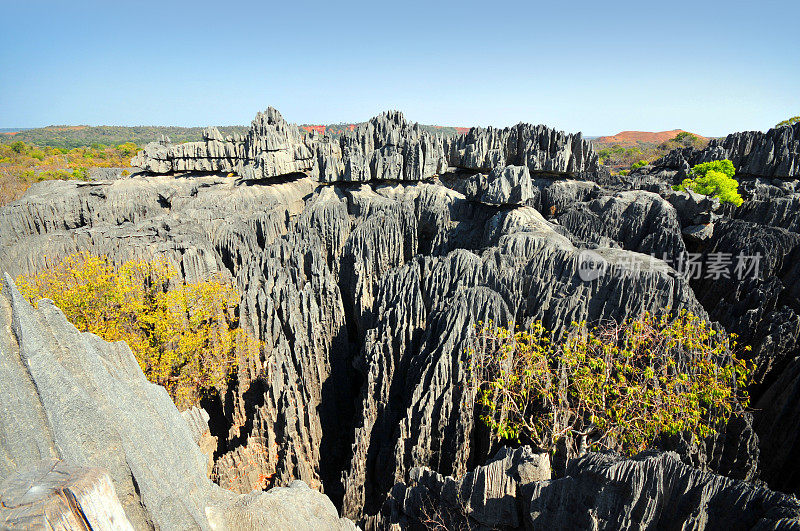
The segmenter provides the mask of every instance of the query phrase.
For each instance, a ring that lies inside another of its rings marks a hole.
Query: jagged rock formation
[[[535,528],[555,521],[561,529],[611,529],[672,527],[698,529],[789,529],[800,527],[800,505],[796,499],[753,485],[698,471],[681,463],[675,454],[645,453],[629,460],[603,454],[590,454],[570,462],[566,477],[548,482],[535,483],[531,490],[529,514],[530,523]]]
[[[485,465],[478,467],[462,478],[444,477],[426,468],[413,468],[406,483],[397,483],[379,515],[369,521],[367,529],[381,529],[397,523],[403,528],[502,529],[631,529],[675,527],[697,529],[797,529],[800,525],[800,503],[794,498],[754,485],[699,471],[682,463],[674,453],[644,453],[630,459],[591,453],[571,461],[564,478],[550,480],[546,455],[536,455],[525,447],[512,451],[503,449]]]
[[[723,139],[712,139],[706,148],[699,150],[692,148],[685,148],[674,150],[652,164],[650,172],[675,172],[681,176],[685,176],[691,167],[700,163],[729,158],[737,170],[737,177],[753,177],[774,178],[788,180],[800,177],[800,123],[789,126],[771,129],[765,133],[757,131],[742,132],[730,134]]]
[[[544,173],[562,175],[574,175],[586,172],[597,172],[599,168],[599,160],[590,143],[583,139],[581,134],[565,134],[542,125],[520,124],[500,130],[493,128],[472,128],[466,135],[457,137],[449,143],[449,156],[450,166],[477,171],[488,171],[508,165],[523,166],[527,167],[531,173]]]
[[[237,173],[250,180],[310,171],[313,167],[313,146],[309,138],[301,134],[298,127],[287,124],[276,109],[270,108],[266,112],[257,114],[247,135],[243,136],[237,135],[223,138],[219,130],[213,127],[203,130],[203,142],[194,142],[172,145],[167,138],[148,145],[130,161],[132,165],[154,173],[193,172]]]
[[[420,181],[445,173],[449,166],[470,170],[491,172],[496,167],[515,165],[526,167],[532,172],[569,175],[598,171],[598,157],[582,137],[553,130],[542,125],[519,124],[502,130],[474,128],[462,137],[445,137],[424,132],[417,124],[409,124],[400,112],[393,111],[382,114],[346,133],[337,139],[321,138],[314,133],[305,134],[296,126],[285,121],[277,110],[270,107],[266,112],[258,114],[247,135],[224,138],[215,127],[204,130],[204,141],[172,145],[165,139],[148,145],[131,161],[132,165],[154,173],[210,172],[223,173],[232,172],[249,181],[302,173],[324,182]]]
[[[762,463],[761,474],[773,488],[796,493],[800,482],[800,470],[794,457],[796,452],[800,447],[800,433],[796,427],[796,420],[800,414],[800,358],[794,358],[782,372],[779,378],[773,383],[756,404],[756,408],[759,412],[756,428],[762,439],[761,451],[770,457]]]
[[[399,483],[393,487],[391,495],[378,515],[370,520],[367,529],[374,528],[379,529],[391,523],[401,524],[403,528],[422,523],[429,527],[459,528],[466,524],[491,529],[523,528],[525,510],[523,493],[537,482],[550,480],[551,474],[548,454],[535,454],[527,446],[512,451],[504,447],[485,466],[480,466],[459,479],[439,474],[427,468],[415,468],[410,471],[408,484]]]
[[[247,136],[225,138],[209,129],[203,142],[173,146],[165,140],[136,157],[140,166],[158,174],[89,183],[53,182],[36,184],[22,200],[0,209],[0,268],[14,275],[31,273],[78,251],[109,255],[115,261],[166,256],[188,281],[219,273],[235,281],[241,295],[241,321],[264,342],[261,354],[241,361],[231,386],[200,404],[209,415],[210,434],[203,429],[199,411],[185,413],[194,429],[186,436],[213,455],[212,479],[241,494],[299,479],[329,495],[345,515],[372,523],[395,489],[424,466],[442,476],[462,477],[496,453],[496,443],[476,419],[465,389],[465,353],[473,323],[484,320],[525,325],[537,319],[559,334],[572,320],[622,319],[642,312],[687,309],[717,321],[752,345],[760,369],[755,398],[773,397],[754,418],[734,419],[719,436],[693,446],[680,439],[660,443],[679,452],[684,463],[747,481],[762,477],[786,490],[798,489],[790,452],[773,450],[794,440],[786,427],[795,380],[780,377],[799,354],[797,181],[752,180],[747,203],[737,211],[690,193],[673,192],[668,185],[679,170],[666,168],[622,182],[603,173],[589,144],[579,137],[524,124],[504,129],[474,129],[461,138],[433,136],[395,112],[383,114],[336,139],[303,134],[270,109],[256,118]],[[762,252],[764,268],[760,280],[685,278],[676,259],[688,250],[707,260],[714,253]],[[780,134],[753,139],[748,160],[756,160],[768,138],[782,146]],[[239,525],[224,503],[214,515],[222,525]],[[208,456],[195,450],[199,480],[206,481]],[[585,276],[586,260],[603,265],[600,276]],[[239,501],[244,511],[253,511],[267,498]],[[760,164],[765,168],[783,168],[783,158]],[[248,512],[243,521],[260,522],[258,514]],[[670,464],[669,474],[684,474]]]
[[[124,528],[125,517],[135,529],[210,529],[206,514],[209,509],[244,518],[237,507],[246,506],[248,515],[258,507],[269,515],[279,513],[285,522],[304,525],[308,515],[339,524],[338,516],[330,500],[316,492],[302,493],[302,500],[292,494],[257,494],[245,501],[212,483],[206,476],[206,459],[193,439],[191,430],[163,388],[147,381],[129,348],[123,343],[107,343],[92,334],[78,332],[51,302],[43,299],[35,310],[26,302],[6,274],[0,299],[0,378],[4,383],[0,401],[0,478],[3,506],[0,517],[16,522],[19,518],[59,520],[65,525],[82,513],[90,521],[98,519],[98,529],[117,518],[118,524],[109,528]],[[42,506],[33,506],[34,493],[43,493],[47,490],[62,489],[70,503],[55,495]],[[283,500],[288,497],[293,504],[308,506],[308,500],[317,505],[301,513]],[[20,487],[30,482],[30,496],[20,496]],[[93,469],[106,469],[114,485],[109,487],[105,474]],[[122,504],[119,512],[115,510],[114,491]],[[63,459],[67,464],[52,464],[51,459]],[[82,472],[74,466],[92,468]],[[353,524],[340,522],[343,529]]]

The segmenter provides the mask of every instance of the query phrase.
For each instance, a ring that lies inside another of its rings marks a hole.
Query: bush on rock
[[[691,433],[695,440],[711,435],[735,413],[747,406],[748,398],[745,389],[753,367],[733,354],[736,335],[727,336],[716,331],[696,315],[682,311],[673,320],[648,314],[616,324],[590,329],[583,323],[573,323],[563,341],[558,341],[537,321],[527,330],[513,330],[488,324],[478,326],[473,346],[469,350],[472,389],[483,420],[499,438],[533,444],[544,450],[552,450],[560,439],[577,442],[577,451],[606,449],[632,455],[645,449],[661,434]]]
[[[42,298],[50,298],[79,330],[94,333],[107,341],[126,341],[149,380],[165,387],[179,408],[184,409],[196,404],[204,392],[223,388],[236,366],[237,354],[259,348],[258,342],[239,328],[237,313],[239,298],[232,286],[219,278],[192,283],[184,283],[175,268],[162,261],[130,260],[117,267],[106,257],[93,256],[81,253],[67,257],[57,265],[29,277],[20,276],[16,281],[20,290],[34,303]]]
[[[700,194],[718,198],[724,203],[731,203],[738,207],[744,202],[738,191],[738,183],[733,177],[735,170],[732,161],[725,159],[695,165],[692,169],[689,177],[680,184],[672,187],[676,190],[682,191],[691,190]]]

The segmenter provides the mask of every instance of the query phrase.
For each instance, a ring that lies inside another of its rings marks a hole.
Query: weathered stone
[[[599,171],[598,157],[581,135],[566,134],[540,125],[521,124],[501,130],[473,128],[467,135],[454,137],[435,135],[421,129],[419,124],[409,124],[398,111],[386,112],[334,139],[320,137],[315,134],[303,134],[298,127],[287,123],[276,110],[270,107],[265,113],[259,113],[245,137],[224,139],[215,127],[204,130],[204,141],[172,145],[166,139],[148,145],[131,160],[132,165],[153,173],[174,173],[197,172],[235,173],[243,179],[254,180],[273,178],[299,173],[303,173],[322,182],[421,181],[443,174],[449,166],[490,172],[497,167],[508,165],[525,166],[532,172],[571,175]]]
[[[98,468],[80,468],[55,459],[50,459],[34,463],[28,468],[18,470],[0,484],[0,526],[4,529],[49,529],[63,531],[81,531],[86,529],[105,530],[133,530],[117,497],[112,481],[106,472]]]
[[[675,150],[653,163],[654,170],[667,169],[677,170],[681,178],[685,177],[691,167],[697,164],[717,160],[728,159],[732,161],[737,171],[737,177],[760,177],[797,179],[800,174],[800,122],[790,126],[775,128],[766,132],[752,131],[729,134],[723,139],[712,139],[706,148],[700,150],[689,148]]]
[[[644,453],[632,459],[623,459],[610,455],[590,454],[570,462],[565,478],[534,484],[530,497],[529,524],[534,528],[548,527],[555,521],[561,529],[611,529],[672,527],[698,529],[791,529],[800,527],[800,503],[794,498],[754,485],[698,471],[682,463],[674,453]]]
[[[194,414],[186,437],[193,447],[206,436],[205,455],[193,449],[197,462],[192,477],[206,482],[208,452],[216,455],[212,477],[222,485],[241,493],[300,480],[327,493],[346,514],[372,523],[396,488],[421,466],[432,470],[428,477],[462,477],[496,453],[496,444],[476,418],[465,389],[464,356],[474,322],[487,319],[524,326],[538,319],[559,335],[572,320],[624,319],[644,311],[688,310],[717,321],[753,346],[758,369],[754,400],[769,389],[772,402],[755,413],[755,434],[749,421],[729,423],[722,434],[699,445],[672,443],[685,463],[749,481],[758,476],[759,452],[769,483],[791,491],[798,486],[790,460],[794,430],[784,427],[792,416],[793,382],[780,376],[798,355],[800,331],[797,180],[772,178],[793,153],[779,148],[779,157],[752,163],[770,177],[741,176],[745,205],[736,209],[694,194],[675,192],[669,187],[698,155],[689,152],[671,153],[675,168],[659,163],[625,179],[609,175],[580,136],[522,124],[508,129],[475,129],[463,137],[440,137],[404,120],[398,112],[384,113],[336,139],[303,133],[270,110],[256,118],[248,135],[224,138],[214,128],[206,131],[203,142],[173,146],[165,140],[138,156],[151,172],[177,173],[189,168],[215,175],[143,176],[89,183],[57,182],[37,184],[19,201],[0,209],[0,267],[15,275],[31,273],[79,251],[108,255],[113,260],[167,258],[188,282],[220,274],[235,281],[241,294],[240,321],[263,341],[261,353],[242,359],[229,389],[201,404],[211,417],[208,435]],[[762,253],[761,279],[694,278],[690,286],[677,270],[686,247],[707,262],[712,254]],[[13,453],[31,460],[51,456],[52,439],[41,429],[20,435]],[[13,417],[36,426],[50,425],[34,400],[14,399]],[[132,474],[112,459],[110,470],[123,503],[138,500],[123,479]],[[768,152],[771,135],[754,135],[744,165]],[[31,386],[19,364],[0,364],[3,380]],[[707,239],[683,238],[682,228],[713,223],[714,231]],[[605,267],[589,279],[581,269],[587,255]],[[233,498],[219,500],[221,524],[245,522],[226,515]],[[191,518],[202,522],[205,508],[188,503]],[[726,148],[719,143],[703,156],[726,156]],[[164,493],[187,488],[167,481]],[[149,516],[128,516],[135,526]],[[241,507],[260,506],[255,497]]]
[[[701,242],[709,239],[713,236],[714,224],[712,223],[705,224],[688,226],[682,229],[682,233],[686,238],[697,242]]]
[[[206,511],[211,529],[215,531],[257,531],[266,529],[307,531],[330,530],[354,531],[358,529],[349,519],[339,518],[336,508],[327,497],[311,489],[303,481],[295,480],[287,487],[277,487],[264,492],[253,492],[239,497],[227,506],[208,507]]]
[[[7,480],[2,495],[3,507],[16,508],[20,481],[41,481],[38,492],[50,483],[51,471],[59,478],[64,470],[62,466],[41,465],[42,460],[59,459],[84,467],[106,469],[114,487],[102,486],[104,475],[88,471],[65,490],[68,499],[70,491],[81,503],[81,513],[101,522],[116,517],[121,527],[125,524],[110,502],[116,490],[125,517],[135,529],[210,529],[206,516],[207,508],[227,507],[236,512],[237,495],[214,484],[207,477],[207,458],[196,444],[191,430],[163,388],[147,381],[129,348],[123,343],[106,343],[93,334],[78,332],[51,302],[43,299],[33,310],[6,274],[0,299],[0,376],[5,383],[0,398],[0,449],[4,457],[0,462],[0,481]],[[305,504],[309,497],[317,497],[317,506],[301,513],[287,509],[283,520],[302,526],[310,513],[330,521],[332,505],[321,493],[311,495],[290,489],[295,504]],[[49,507],[63,506],[57,496],[40,508],[30,507],[32,519],[41,514],[50,521],[58,515],[67,523],[80,514],[77,507],[53,513]],[[97,500],[87,489],[96,484],[102,487],[102,500]],[[18,512],[8,518],[17,519]]]

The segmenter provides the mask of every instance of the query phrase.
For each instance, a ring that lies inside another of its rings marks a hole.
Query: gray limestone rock
[[[433,134],[408,121],[397,111],[386,112],[333,139],[303,132],[297,126],[287,123],[277,111],[270,107],[266,112],[258,114],[244,137],[224,138],[216,128],[205,129],[203,141],[172,145],[166,138],[148,145],[131,160],[132,165],[156,174],[195,172],[233,173],[247,180],[272,179],[301,172],[322,182],[420,181],[444,174],[449,166],[488,172],[505,165],[525,166],[531,172],[567,175],[597,172],[599,167],[598,157],[581,135],[566,134],[540,125],[520,124],[503,130],[474,128],[466,135],[451,137]]]
[[[330,530],[354,531],[358,529],[350,520],[339,517],[336,509],[331,501],[325,496],[311,489],[303,481],[295,480],[287,487],[277,487],[264,492],[253,492],[239,497],[229,505],[206,508],[210,528],[215,531],[257,531],[266,529],[307,531]]]
[[[533,186],[528,168],[524,166],[505,166],[495,168],[487,174],[478,174],[467,180],[464,189],[465,196],[470,199],[491,205],[521,205],[533,196]]]
[[[622,459],[613,455],[590,454],[570,462],[566,477],[546,482],[535,483],[530,496],[529,524],[533,528],[590,529],[664,528],[669,527],[699,529],[797,529],[800,525],[800,503],[794,498],[754,485],[699,471],[681,463],[675,453],[644,453],[631,459]]]
[[[210,529],[206,514],[208,508],[237,506],[240,501],[234,493],[220,488],[207,478],[207,459],[194,440],[192,431],[163,388],[147,381],[129,348],[123,343],[107,343],[92,334],[78,332],[49,300],[40,300],[37,309],[31,308],[6,274],[0,299],[0,372],[4,385],[0,400],[0,453],[0,482],[4,481],[3,506],[15,509],[17,497],[7,489],[30,477],[31,470],[42,470],[42,460],[61,459],[79,467],[104,468],[114,485],[101,488],[103,499],[109,500],[116,491],[127,519],[135,529]],[[291,494],[279,496],[308,509],[302,514],[288,506],[284,508],[284,520],[298,525],[305,524],[310,514],[325,520],[340,522],[331,502],[320,494],[291,490]],[[88,517],[121,518],[107,502],[97,507],[90,498],[91,507],[81,511]],[[104,475],[86,471],[85,477],[101,486]],[[46,469],[41,480],[34,478],[37,484],[50,484],[50,473]],[[69,486],[69,490],[75,494],[90,487]],[[63,465],[56,465],[50,472],[62,474]],[[250,495],[250,499],[263,496],[276,497],[267,493]],[[307,505],[309,499],[316,499],[316,505]],[[44,516],[51,518],[47,504]],[[248,515],[256,509],[247,508]]]
[[[39,426],[2,440],[17,461],[80,456],[114,440],[117,448],[129,443],[109,411],[134,409],[140,399],[165,416],[164,426],[118,414],[120,423],[156,425],[191,450],[149,458],[155,443],[141,442],[123,462],[109,457],[107,466],[132,524],[204,522],[211,506],[222,527],[261,522],[257,507],[274,507],[257,496],[237,501],[246,515],[232,514],[235,499],[208,485],[207,453],[215,453],[212,475],[219,484],[242,494],[299,479],[324,492],[349,516],[371,522],[415,469],[429,468],[426,478],[463,477],[498,450],[465,395],[464,355],[474,323],[488,319],[525,326],[538,319],[559,335],[572,320],[622,319],[642,312],[684,308],[716,320],[754,346],[759,370],[755,397],[768,392],[772,402],[751,423],[729,424],[722,435],[698,448],[672,441],[686,463],[746,480],[757,478],[759,454],[768,482],[791,491],[798,484],[789,460],[795,431],[788,427],[795,380],[781,377],[796,357],[800,330],[797,180],[775,178],[792,168],[794,129],[728,142],[743,166],[765,175],[741,181],[746,203],[738,210],[668,188],[700,155],[682,151],[630,179],[616,179],[604,170],[583,138],[524,123],[507,129],[475,129],[460,137],[439,137],[389,111],[336,138],[304,133],[270,109],[257,117],[248,133],[225,138],[211,127],[200,142],[176,146],[163,139],[137,155],[138,165],[150,172],[186,175],[140,175],[110,181],[38,183],[18,202],[0,208],[0,268],[14,275],[33,273],[75,252],[106,254],[113,260],[167,258],[188,282],[219,274],[235,282],[241,295],[240,322],[264,343],[260,352],[242,360],[229,387],[200,404],[210,416],[208,433],[195,413],[185,422],[142,382],[115,388],[120,395],[104,409],[85,405],[87,385],[117,366],[103,361],[71,374],[79,347],[62,348],[48,360],[61,365],[77,412],[89,435],[70,425],[50,429],[53,410],[35,400],[40,385],[29,377],[18,353],[20,342],[14,332],[1,333],[0,379],[15,383],[2,397],[12,413],[0,422]],[[762,253],[764,267],[761,279],[686,279],[669,264],[646,255],[675,257],[688,248],[706,259],[712,253]],[[194,490],[168,472],[153,480],[151,468],[180,471],[191,464]],[[714,231],[707,239],[683,238],[682,228],[714,222]],[[86,439],[62,457],[55,449],[53,438]],[[729,155],[722,142],[701,157]],[[586,277],[586,256],[604,267]],[[106,412],[100,419],[84,418],[90,408]],[[108,394],[91,392],[88,396],[102,405]],[[0,458],[0,478],[14,471]],[[669,473],[682,478],[683,469],[668,466]],[[45,302],[38,312],[57,312]],[[205,456],[196,446],[206,436]]]
[[[621,192],[611,195],[603,195],[596,199],[585,203],[575,203],[566,208],[557,218],[560,225],[569,231],[577,240],[602,244],[604,237],[616,242],[623,248],[667,260],[675,260],[686,252],[676,211],[671,204],[656,194],[638,190]]]
[[[713,236],[714,224],[712,223],[708,223],[706,224],[694,225],[683,228],[682,233],[686,238],[697,242],[701,242],[709,239]]]
[[[495,168],[510,165],[526,166],[531,173],[545,173],[559,175],[573,175],[599,171],[599,160],[590,143],[583,139],[581,134],[568,134],[544,126],[519,123],[512,127],[503,129],[489,128],[473,128],[465,135],[449,139],[447,148],[450,166],[483,172],[488,172]]]
[[[503,447],[489,462],[476,468],[459,479],[440,475],[426,468],[415,468],[411,470],[407,484],[398,484],[394,489],[382,512],[388,516],[395,515],[395,522],[407,525],[416,521],[438,524],[446,528],[475,527],[493,529],[521,528],[524,522],[522,502],[524,498],[522,491],[537,482],[550,480],[551,476],[549,457],[547,453],[533,453],[529,447],[523,447],[513,450]]]
[[[17,471],[5,479],[0,486],[0,526],[4,529],[50,529],[79,531],[84,529],[134,531],[117,497],[112,480],[106,472],[98,468],[83,468],[69,465],[62,461],[51,459],[46,459]]]
[[[737,171],[737,178],[746,177],[764,177],[768,178],[797,179],[800,174],[800,123],[789,126],[771,129],[765,133],[758,131],[741,132],[729,134],[723,139],[712,139],[706,148],[699,150],[691,148],[683,148],[673,151],[653,163],[654,171],[672,170],[678,172],[678,180],[687,176],[690,168],[697,164],[716,160],[727,159],[732,161]]]
[[[413,468],[407,482],[396,484],[379,514],[365,522],[367,529],[380,529],[399,524],[400,528],[497,529],[517,530],[526,529],[653,529],[670,528],[713,529],[797,529],[800,525],[800,502],[795,498],[752,484],[697,470],[681,462],[675,453],[646,452],[627,460],[616,455],[590,453],[571,461],[564,477],[550,480],[546,454],[534,454],[527,446],[511,451],[503,449],[485,465],[477,467],[462,478],[444,477],[426,468]]]

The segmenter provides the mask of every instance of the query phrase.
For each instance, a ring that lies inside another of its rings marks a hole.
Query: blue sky
[[[452,2],[418,1],[326,2],[150,2],[0,0],[0,127],[34,127],[54,124],[127,125],[179,125],[248,124],[257,111],[273,105],[292,123],[360,122],[386,109],[401,109],[410,120],[447,125],[511,125],[520,121],[546,124],[591,135],[612,134],[622,130],[664,130],[682,128],[714,137],[738,130],[766,129],[789,116],[800,114],[800,1],[644,1]]]

